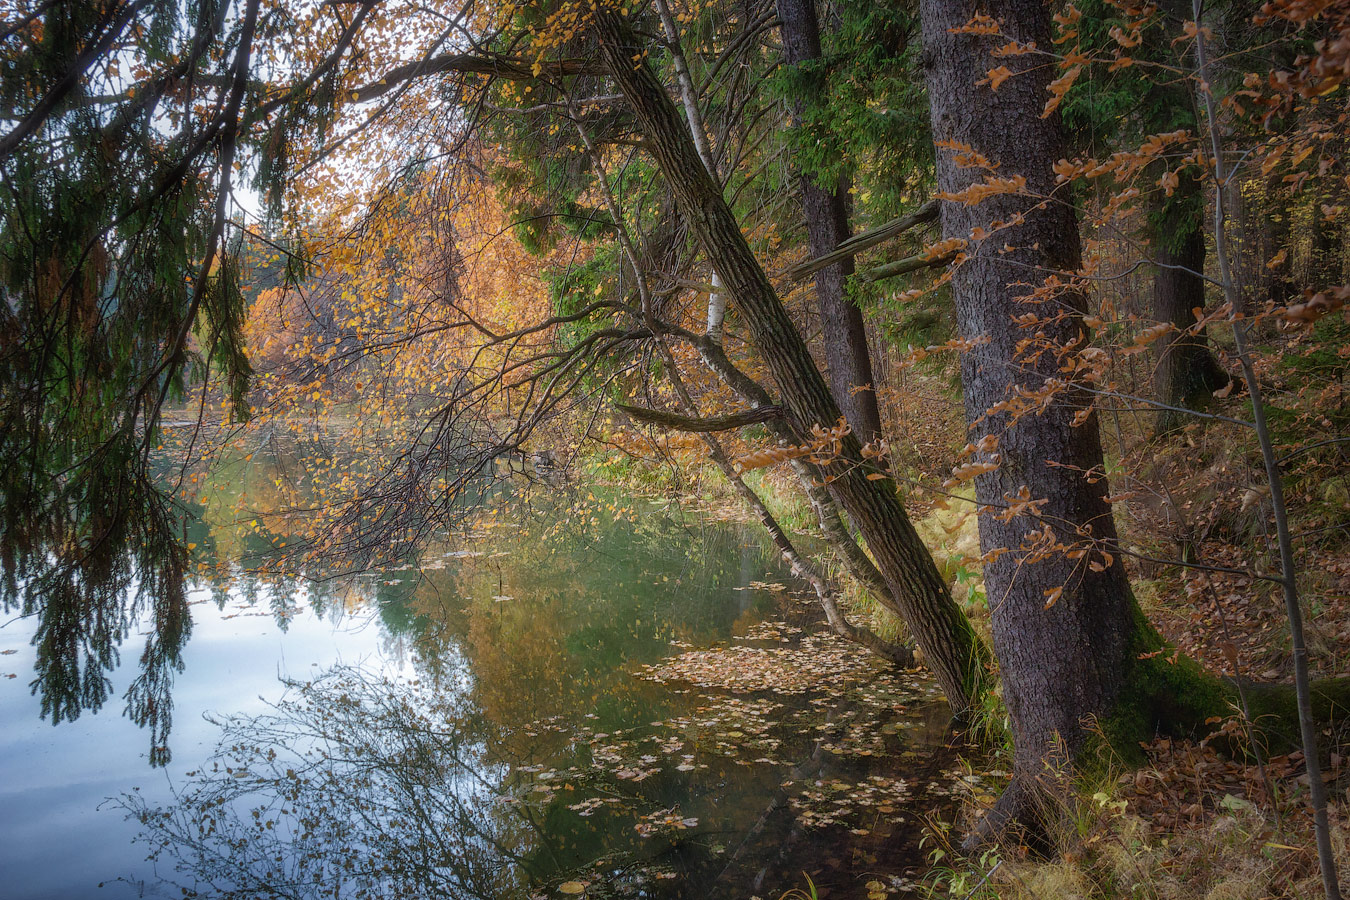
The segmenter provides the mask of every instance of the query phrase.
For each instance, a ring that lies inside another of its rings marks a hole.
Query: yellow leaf
[[[1062,586],[1044,592],[1047,598],[1043,609],[1048,610],[1059,600],[1062,594],[1063,588]]]
[[[561,884],[558,889],[560,893],[574,895],[583,893],[587,887],[584,883],[576,881],[569,881]]]

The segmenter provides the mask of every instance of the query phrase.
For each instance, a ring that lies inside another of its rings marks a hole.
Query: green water
[[[186,745],[174,731],[167,788],[156,790],[143,758],[125,760],[118,773],[135,784],[114,804],[140,842],[126,850],[125,886],[177,895],[270,897],[774,897],[814,882],[821,896],[865,896],[869,890],[904,896],[924,867],[918,840],[925,819],[946,816],[956,779],[944,742],[945,705],[922,675],[892,672],[820,632],[817,612],[754,528],[712,519],[678,501],[634,499],[613,488],[538,484],[437,539],[421,557],[386,569],[314,581],[257,574],[285,538],[268,495],[286,461],[256,457],[216,469],[217,491],[186,528],[205,565],[193,595],[232,612],[199,618],[195,637],[231,653],[257,652],[259,627],[278,631],[277,654],[295,656],[318,622],[344,622],[341,658],[323,660],[322,637],[305,672],[286,669],[265,704],[215,702]],[[222,663],[193,667],[192,643],[173,690],[191,695],[199,681],[259,677],[257,663],[243,676],[222,674]],[[58,879],[31,873],[32,896],[80,896]]]

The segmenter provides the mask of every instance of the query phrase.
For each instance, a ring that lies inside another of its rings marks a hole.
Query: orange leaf
[[[988,83],[993,91],[997,91],[1001,84],[1014,74],[1007,66],[1000,66],[987,72]]]
[[[1052,96],[1047,102],[1041,116],[1043,118],[1049,117],[1059,106],[1068,90],[1070,89],[1082,70],[1082,65],[1075,65],[1049,85],[1048,89]]]

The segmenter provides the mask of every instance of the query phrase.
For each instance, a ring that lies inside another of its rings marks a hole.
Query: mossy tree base
[[[1127,763],[1141,761],[1139,745],[1158,735],[1196,737],[1208,734],[1207,721],[1242,713],[1244,692],[1254,738],[1271,752],[1287,752],[1300,747],[1296,692],[1293,684],[1241,681],[1218,676],[1168,645],[1140,611],[1136,614],[1135,657],[1111,713],[1102,722],[1102,731],[1112,752]],[[1338,733],[1336,725],[1350,720],[1350,677],[1323,679],[1312,684],[1313,713],[1320,729]]]
[[[1242,715],[1243,694],[1251,717],[1252,736],[1267,753],[1283,753],[1301,749],[1296,692],[1293,684],[1242,682],[1214,674],[1167,643],[1136,605],[1132,653],[1117,698],[1109,713],[1090,728],[1098,737],[1082,743],[1071,765],[1048,760],[1043,774],[1032,779],[1019,774],[962,844],[967,853],[989,843],[1004,843],[1015,835],[1017,844],[1053,850],[1049,836],[1054,832],[1056,811],[1064,809],[1056,796],[1074,776],[1100,772],[1119,765],[1142,765],[1145,761],[1141,746],[1161,735],[1197,739],[1213,733],[1213,719]],[[1350,719],[1350,677],[1323,679],[1312,684],[1312,704],[1320,735],[1333,735],[1320,749],[1326,755]],[[1237,756],[1251,752],[1249,747],[1228,740],[1220,750]]]

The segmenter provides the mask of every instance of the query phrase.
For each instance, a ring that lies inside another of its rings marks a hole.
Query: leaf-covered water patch
[[[719,648],[689,651],[655,665],[642,666],[641,677],[660,683],[679,682],[738,693],[771,692],[784,695],[839,692],[858,683],[880,681],[883,689],[905,687],[913,693],[933,695],[931,686],[916,677],[900,678],[880,661],[831,633],[804,636],[793,646],[764,648],[739,643]],[[778,640],[801,630],[775,624],[756,633],[752,638]]]

